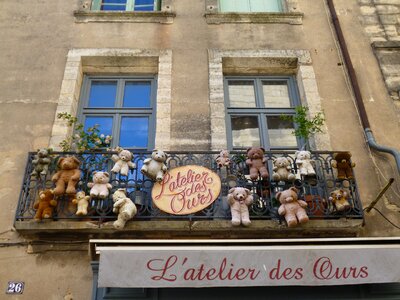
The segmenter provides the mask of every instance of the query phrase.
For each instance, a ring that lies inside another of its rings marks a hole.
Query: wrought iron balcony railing
[[[70,196],[66,195],[59,196],[57,206],[52,217],[53,221],[66,219],[74,221],[90,220],[102,223],[116,219],[116,215],[112,212],[113,204],[111,196],[114,191],[119,188],[126,188],[128,197],[136,204],[138,211],[137,216],[131,221],[159,219],[213,220],[230,218],[230,210],[226,198],[231,185],[243,186],[251,190],[255,199],[254,203],[250,208],[250,216],[252,220],[275,220],[284,222],[277,212],[280,205],[275,196],[278,192],[288,188],[294,184],[299,190],[299,199],[305,200],[308,204],[307,213],[311,219],[338,219],[342,218],[363,219],[363,213],[355,179],[347,180],[338,179],[335,171],[332,167],[332,152],[312,152],[316,174],[314,178],[299,178],[293,183],[278,182],[263,180],[251,181],[247,175],[248,169],[243,160],[245,152],[231,152],[231,163],[229,167],[218,168],[216,162],[217,152],[169,152],[167,163],[169,169],[186,165],[197,165],[205,167],[217,173],[221,179],[222,187],[219,197],[212,205],[195,214],[180,216],[167,214],[161,211],[152,203],[151,194],[153,182],[141,174],[140,169],[145,159],[150,156],[149,152],[134,152],[134,161],[137,167],[126,176],[110,173],[112,189],[108,198],[102,200],[96,199],[90,199],[88,215],[84,216],[76,216],[76,205],[72,204]],[[28,221],[33,219],[35,215],[34,205],[40,190],[54,187],[51,177],[57,170],[57,162],[60,157],[67,155],[76,155],[81,162],[82,176],[77,185],[77,191],[82,190],[89,194],[87,183],[92,181],[91,174],[94,170],[110,172],[113,165],[111,158],[113,152],[100,152],[71,153],[61,152],[53,152],[48,174],[37,178],[31,175],[34,167],[32,161],[36,153],[29,153],[16,215],[16,221]],[[343,211],[338,211],[329,199],[331,191],[342,188],[348,192],[351,207]],[[294,174],[297,171],[293,152],[287,151],[265,153],[271,176],[273,159],[283,156],[289,158]]]

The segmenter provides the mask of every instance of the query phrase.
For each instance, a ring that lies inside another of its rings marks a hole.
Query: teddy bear
[[[53,175],[52,180],[56,184],[56,188],[54,189],[54,193],[56,196],[60,195],[64,193],[71,194],[75,194],[76,192],[75,185],[79,180],[81,176],[81,171],[78,169],[81,163],[77,157],[73,156],[67,156],[65,157],[61,157],[58,161],[58,165],[59,171]]]
[[[118,151],[118,155],[114,154],[111,158],[114,162],[115,163],[112,169],[111,168],[111,172],[115,173],[119,173],[124,176],[128,176],[129,169],[133,169],[137,167],[136,166],[131,160],[133,159],[133,155],[131,152],[120,147],[117,147],[116,151]]]
[[[299,223],[303,224],[309,221],[309,218],[306,212],[305,208],[307,207],[307,203],[302,200],[298,200],[298,190],[294,187],[290,187],[289,189],[276,193],[276,197],[281,204],[278,210],[278,214],[285,217],[288,227],[296,227]]]
[[[90,193],[90,197],[103,199],[107,198],[109,194],[109,190],[111,190],[113,186],[109,183],[110,177],[108,172],[96,171],[95,170],[92,174],[93,178],[93,182],[89,182],[87,185],[90,189],[91,187]]]
[[[217,164],[218,168],[221,168],[225,166],[227,167],[229,166],[231,161],[229,157],[229,151],[227,150],[221,150],[221,151],[217,158],[216,159]]]
[[[87,215],[88,211],[88,207],[90,198],[90,196],[86,196],[84,191],[79,191],[76,195],[74,199],[73,198],[72,203],[77,205],[77,208],[76,215]]]
[[[315,171],[311,163],[314,160],[311,160],[311,155],[310,151],[302,150],[300,151],[296,151],[295,153],[295,157],[296,157],[295,161],[298,171],[299,172],[301,176],[315,176]]]
[[[166,153],[160,150],[155,149],[152,153],[150,158],[148,158],[143,161],[143,165],[141,169],[141,173],[142,173],[154,181],[156,181],[161,182],[163,179],[165,172],[166,174],[167,168],[164,162],[168,159]]]
[[[227,200],[230,206],[231,210],[232,220],[231,219],[232,225],[237,226],[241,224],[245,226],[250,226],[251,222],[249,218],[249,212],[248,208],[253,202],[253,197],[251,194],[250,190],[242,187],[236,187],[230,189],[228,193]]]
[[[36,200],[33,208],[37,210],[35,215],[34,218],[36,221],[41,221],[43,218],[46,219],[50,218],[52,216],[54,207],[58,206],[57,205],[57,201],[54,198],[54,191],[50,189],[45,189],[47,190],[40,191],[39,194],[38,199]]]
[[[333,159],[331,163],[332,167],[337,169],[338,176],[337,174],[338,179],[353,179],[353,176],[352,167],[355,167],[355,163],[351,162],[350,160],[351,156],[352,156],[350,152],[337,152],[333,154]]]
[[[35,155],[33,160],[32,161],[33,166],[34,164],[34,168],[31,174],[31,176],[40,177],[40,175],[42,175],[46,176],[48,172],[49,164],[51,163],[51,159],[49,156],[52,149],[46,148],[41,148],[43,149],[38,149],[36,154]]]
[[[114,203],[113,208],[113,212],[117,214],[118,214],[118,218],[113,224],[113,226],[117,229],[123,229],[127,221],[131,219],[136,215],[137,211],[137,209],[134,203],[130,199],[126,197],[126,189],[120,188],[114,192],[112,197]]]
[[[274,171],[272,175],[273,180],[278,182],[279,181],[293,181],[295,180],[295,176],[291,171],[290,161],[285,157],[279,157],[273,161],[273,166],[274,164],[273,171]]]
[[[342,212],[350,208],[351,206],[348,200],[348,193],[342,189],[337,189],[333,191],[330,194],[329,200],[333,203],[337,211]]]
[[[256,180],[260,174],[263,179],[269,178],[269,174],[267,169],[265,165],[266,161],[266,158],[264,157],[265,149],[260,147],[253,147],[248,149],[247,150],[247,157],[246,164],[249,166],[250,170],[250,177],[252,180]]]

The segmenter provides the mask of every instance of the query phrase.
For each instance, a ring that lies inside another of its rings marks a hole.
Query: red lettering
[[[269,278],[275,280],[281,280],[282,278],[286,280],[290,280],[294,278],[294,279],[299,280],[303,278],[303,269],[301,268],[291,269],[293,268],[284,268],[282,272],[281,271],[281,259],[278,259],[277,266],[271,270],[269,274]]]
[[[316,278],[322,280],[329,280],[334,278],[337,279],[356,279],[360,277],[364,278],[368,277],[367,266],[357,267],[352,266],[348,267],[335,267],[329,257],[320,257],[315,263],[313,269],[313,273]]]
[[[153,259],[147,262],[147,268],[152,271],[162,272],[161,273],[161,274],[157,276],[152,276],[151,279],[159,281],[160,280],[164,280],[172,282],[177,280],[175,279],[177,279],[176,275],[172,274],[168,275],[170,276],[165,276],[167,275],[167,271],[175,265],[178,259],[176,255],[172,255],[165,261],[165,265],[164,263],[164,259]],[[158,264],[156,263],[161,263],[160,267],[156,267],[152,265],[154,264]]]

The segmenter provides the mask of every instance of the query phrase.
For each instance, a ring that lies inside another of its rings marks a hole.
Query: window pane
[[[154,0],[135,0],[135,5],[134,10],[137,11],[153,11],[154,9]]]
[[[251,12],[278,12],[282,11],[281,4],[281,0],[250,0],[250,8]],[[246,1],[248,0],[243,0]]]
[[[264,105],[268,108],[272,108],[281,107],[279,108],[291,107],[288,88],[287,83],[286,81],[277,81],[275,82],[263,82]]]
[[[114,107],[115,103],[116,94],[117,88],[117,81],[92,81],[90,89],[89,103],[89,107]]]
[[[123,107],[150,107],[151,86],[151,82],[126,82],[124,92]]]
[[[297,147],[297,139],[292,133],[294,130],[294,125],[292,121],[283,120],[278,116],[268,116],[267,118],[268,134],[271,147]]]
[[[147,148],[148,142],[149,121],[147,117],[122,117],[120,131],[120,135],[119,146],[124,147]]]
[[[219,3],[219,7],[221,12],[250,12],[249,0],[220,0]]]
[[[256,107],[255,96],[254,81],[229,81],[228,86],[229,97],[230,107]]]
[[[103,10],[124,11],[126,10],[126,4],[127,0],[103,0],[101,9]]]
[[[112,135],[112,130],[113,118],[111,117],[106,117],[90,116],[86,116],[85,120],[84,129],[86,132],[89,127],[92,127],[97,124],[100,134],[108,135]]]
[[[260,138],[258,120],[257,116],[231,116],[232,131],[233,147],[245,147],[260,146]]]

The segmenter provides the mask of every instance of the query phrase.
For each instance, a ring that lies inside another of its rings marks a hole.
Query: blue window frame
[[[228,144],[231,149],[246,149],[253,146],[262,146],[268,150],[281,150],[298,149],[299,141],[292,133],[296,126],[293,122],[283,119],[281,115],[294,115],[296,106],[300,105],[296,83],[293,77],[259,77],[225,77],[224,82],[224,89],[227,117],[227,128]]]
[[[124,148],[133,149],[141,149],[150,150],[154,148],[155,130],[155,117],[156,79],[153,77],[96,77],[86,76],[84,82],[82,94],[82,99],[79,111],[79,117],[85,128],[86,129],[95,125],[99,125],[100,134],[108,135],[112,135],[112,147],[120,146]]]
[[[100,11],[153,11],[160,10],[161,0],[92,0],[91,10]]]

